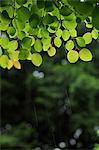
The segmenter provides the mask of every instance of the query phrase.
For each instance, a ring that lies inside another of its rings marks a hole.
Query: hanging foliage
[[[0,20],[0,28],[1,32],[0,43],[0,67],[5,68],[11,69],[13,66],[18,69],[21,69],[21,65],[19,61],[22,60],[26,60],[31,61],[34,65],[39,67],[43,61],[43,57],[44,53],[51,57],[55,55],[60,47],[63,46],[66,53],[67,58],[70,63],[75,63],[80,59],[84,61],[92,61],[92,54],[90,50],[86,46],[90,44],[94,40],[96,40],[99,36],[99,5],[98,0],[89,1],[89,0],[84,1],[76,0],[78,1],[72,0],[8,0],[10,1],[4,0],[0,0],[0,11],[1,15]],[[79,37],[77,28],[78,28],[79,24],[83,24],[86,25],[87,32],[80,36]]]

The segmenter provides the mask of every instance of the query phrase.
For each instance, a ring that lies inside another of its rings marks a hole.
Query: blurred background
[[[0,69],[0,114],[0,134],[0,141],[1,149],[7,149],[14,150],[12,149],[35,150],[74,150],[78,149],[83,150],[99,150],[99,92],[99,40],[95,41],[93,40],[92,44],[87,48],[90,48],[93,54],[93,61],[87,63],[80,61],[75,64],[71,64],[66,61],[66,53],[63,47],[57,50],[57,54],[54,58],[50,58],[46,55],[43,55],[43,65],[39,68],[34,67],[32,63],[26,62],[22,62],[22,70],[11,69],[10,71],[6,70]]]

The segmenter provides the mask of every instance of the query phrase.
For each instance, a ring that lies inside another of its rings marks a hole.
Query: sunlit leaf
[[[13,51],[17,49],[18,47],[18,42],[15,40],[13,40],[9,42],[8,51]]]
[[[61,37],[55,37],[54,42],[55,46],[59,48],[61,46],[62,42],[63,41],[59,38]]]
[[[70,34],[68,30],[63,30],[63,32],[62,37],[64,41],[66,41],[70,38]]]
[[[79,56],[78,52],[74,50],[70,50],[67,54],[67,58],[70,63],[74,63],[78,61]]]
[[[7,49],[9,45],[9,39],[6,37],[1,37],[1,41],[0,44],[2,48]]]
[[[91,51],[86,48],[84,48],[80,50],[79,55],[80,59],[87,62],[87,61],[91,61],[92,59],[92,53],[90,52]]]
[[[42,56],[38,53],[33,53],[31,59],[32,63],[36,66],[39,67],[42,63]]]
[[[84,37],[78,37],[76,38],[77,44],[81,47],[85,47],[86,46],[85,41],[83,38]]]
[[[35,42],[34,47],[35,51],[40,52],[42,51],[42,45],[41,40],[37,39]]]
[[[53,47],[49,47],[51,48],[47,51],[49,56],[51,57],[55,55],[56,53],[56,49]]]
[[[5,69],[8,65],[8,56],[6,55],[2,55],[0,58],[0,66]]]
[[[74,47],[74,42],[71,40],[67,41],[67,42],[65,46],[68,51],[73,49]]]
[[[98,30],[94,29],[92,31],[92,38],[97,39],[98,37]]]
[[[14,63],[13,63],[15,68],[17,69],[21,69],[21,65],[19,61],[14,61]]]
[[[85,39],[85,44],[90,44],[92,41],[92,36],[90,32],[85,33],[83,36],[84,41]]]
[[[8,63],[7,68],[10,70],[13,66],[13,60],[8,60]]]

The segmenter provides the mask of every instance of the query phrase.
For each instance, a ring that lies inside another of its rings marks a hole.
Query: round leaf
[[[67,41],[67,42],[65,46],[68,51],[73,49],[74,47],[74,42],[71,40]]]
[[[56,49],[53,47],[49,47],[51,48],[47,51],[49,56],[51,57],[55,55],[56,53]]]
[[[24,37],[22,40],[22,48],[25,49],[30,49],[32,43],[32,39],[29,37]]]
[[[38,67],[42,64],[42,57],[39,53],[36,53],[32,54],[32,55],[31,59],[33,64]]]
[[[77,51],[71,50],[70,50],[67,55],[67,58],[70,63],[74,63],[78,61],[79,55]]]
[[[85,39],[85,44],[90,44],[92,41],[92,36],[90,32],[85,33],[83,36],[84,41]]]
[[[79,52],[79,55],[80,59],[87,62],[87,61],[91,61],[92,59],[92,54],[88,49],[84,48],[80,50],[82,51]]]
[[[59,37],[55,37],[54,42],[55,46],[59,48],[61,46],[62,42],[62,41]]]
[[[37,39],[35,42],[34,47],[35,51],[40,52],[42,51],[42,45],[41,40]]]

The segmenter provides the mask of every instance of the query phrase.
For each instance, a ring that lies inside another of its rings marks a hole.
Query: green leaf
[[[40,52],[41,52],[43,47],[41,41],[42,40],[37,39],[35,42],[34,47],[35,51]]]
[[[53,16],[52,16],[49,14],[47,14],[43,19],[43,23],[46,25],[48,25],[56,21],[57,21],[57,17]]]
[[[75,20],[71,20],[73,21],[63,21],[62,26],[67,29],[69,30],[74,29],[77,27],[77,24]]]
[[[95,40],[99,37],[98,32],[98,30],[94,29],[92,31],[92,38],[96,39]]]
[[[31,57],[31,60],[34,65],[38,67],[42,64],[42,56],[38,53],[33,53]]]
[[[30,17],[30,13],[28,9],[29,8],[27,8],[23,6],[19,8],[16,13],[17,13],[17,15],[18,19],[22,21],[22,22],[26,22],[29,18]]]
[[[17,49],[18,47],[18,42],[15,40],[13,40],[9,42],[8,51],[13,51]]]
[[[77,51],[71,50],[67,53],[67,58],[70,63],[74,63],[78,61],[79,55]]]
[[[83,38],[84,37],[78,37],[76,38],[77,44],[81,47],[85,47],[86,46],[85,41]]]
[[[7,67],[8,63],[8,56],[6,55],[2,55],[0,58],[0,66],[5,69]]]
[[[51,44],[51,38],[49,36],[48,38],[44,38],[42,39],[43,47],[43,51],[47,51],[49,48]]]
[[[18,56],[20,60],[26,60],[27,59],[29,55],[29,51],[26,49],[20,49],[19,56]]]
[[[0,44],[2,48],[7,49],[9,45],[9,39],[6,37],[1,37],[1,41]]]
[[[0,22],[0,30],[2,31],[6,31],[8,29],[8,25],[4,23]]]
[[[62,42],[63,41],[59,38],[61,37],[56,37],[55,36],[54,41],[55,46],[59,48],[61,46]]]
[[[1,13],[0,18],[1,16],[1,22],[7,25],[8,24],[10,23],[10,18],[6,10],[5,10]]]
[[[61,37],[63,33],[64,32],[60,29],[59,28],[56,32],[56,36],[59,37]]]
[[[13,18],[14,14],[14,7],[12,6],[6,6],[6,10],[10,18]]]
[[[88,49],[84,48],[80,50],[79,55],[80,59],[87,62],[87,61],[91,61],[92,59],[92,54]]]
[[[74,47],[74,42],[71,40],[67,41],[67,42],[65,46],[65,48],[69,51],[73,49]]]
[[[60,10],[60,14],[64,16],[67,16],[71,14],[72,12],[72,10],[67,6],[63,6]]]
[[[63,30],[63,32],[62,37],[64,41],[66,41],[70,38],[70,34],[68,30]]]
[[[19,31],[18,33],[18,37],[21,41],[26,35],[27,34],[23,31]]]
[[[49,47],[51,48],[47,51],[49,56],[51,57],[55,55],[56,53],[56,49],[53,47]]]
[[[16,31],[16,29],[15,28],[10,26],[9,28],[8,26],[7,32],[9,35],[9,36],[13,37],[15,35]]]
[[[30,37],[24,37],[22,40],[22,48],[25,49],[30,49],[31,48],[32,40]]]
[[[10,59],[14,61],[18,61],[19,59],[19,51],[10,51],[9,54]]]
[[[53,3],[52,1],[45,1],[45,10],[48,12],[52,12],[54,10]]]
[[[69,32],[71,36],[72,37],[76,37],[77,35],[77,31],[74,29],[70,29]]]
[[[24,29],[25,25],[25,23],[20,20],[16,18],[15,17],[12,21],[12,23],[15,29],[20,31]]]
[[[32,14],[34,15],[31,15],[29,19],[29,23],[32,28],[36,28],[39,24],[40,23],[40,19],[38,15],[36,14]]]
[[[83,36],[84,41],[85,39],[85,44],[90,44],[92,41],[92,36],[90,32],[85,33]]]

